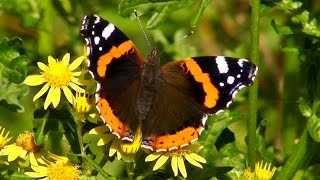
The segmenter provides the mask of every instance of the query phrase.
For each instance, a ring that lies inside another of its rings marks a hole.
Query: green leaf
[[[218,115],[213,116],[207,120],[208,129],[202,133],[199,140],[200,144],[204,147],[202,151],[200,153],[204,158],[208,160],[208,164],[210,159],[212,159],[211,154],[212,149],[215,145],[216,141],[222,132],[227,126],[236,121],[240,119],[240,114],[234,112],[226,111]]]
[[[39,106],[39,107],[34,113],[34,124],[35,140],[38,145],[44,145],[46,149],[56,154],[66,154],[67,152],[70,154],[76,154],[80,153],[79,143],[76,132],[76,127],[75,123],[70,114],[65,108],[44,110],[43,106]]]
[[[312,113],[312,111],[308,103],[301,97],[298,99],[298,104],[300,111],[301,112],[303,116],[308,117],[310,117]]]
[[[21,84],[17,84],[7,81],[9,80],[1,76],[1,74],[0,75],[0,84],[1,82],[0,91],[0,106],[2,106],[12,111],[20,112],[24,112],[24,108],[20,101],[21,98],[27,95],[29,91],[29,87],[27,85]],[[1,68],[0,67],[0,71],[1,73]]]
[[[296,31],[293,30],[292,27],[288,26],[283,26],[276,24],[275,20],[273,19],[271,22],[271,24],[273,28],[276,32],[277,34],[284,35],[290,35],[295,33]]]
[[[0,76],[2,76],[2,78],[6,78],[11,82],[18,84],[22,83],[26,76],[27,72],[27,60],[26,56],[20,55],[19,51],[20,51],[22,44],[22,40],[18,38],[8,39],[5,38],[1,43],[0,41],[0,68],[1,72]]]
[[[228,175],[231,179],[237,179],[237,177],[239,177],[244,170],[246,166],[245,165],[246,158],[245,155],[240,152],[237,147],[235,143],[235,142],[227,144],[219,150],[219,153],[221,158],[222,159],[216,162],[217,166],[230,166],[234,168],[226,174]]]
[[[313,115],[309,118],[308,123],[308,130],[310,135],[314,141],[319,142],[320,142],[320,118],[315,115]]]
[[[134,10],[136,10],[138,15],[144,15],[142,14],[152,13],[151,17],[147,23],[147,28],[150,29],[156,28],[159,24],[166,20],[167,17],[174,12],[180,9],[188,7],[189,7],[199,1],[193,0],[183,0],[179,1],[173,0],[163,0],[158,2],[150,0],[122,0],[119,5],[119,11],[120,15],[125,17],[132,16],[132,18],[134,14]],[[197,22],[200,17],[203,14],[201,11],[199,17],[197,17],[195,22]],[[201,10],[203,11],[204,6],[206,8],[205,3],[202,8]],[[209,0],[205,0],[203,3],[207,2]]]

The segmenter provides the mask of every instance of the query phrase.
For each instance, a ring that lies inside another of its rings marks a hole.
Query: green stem
[[[317,154],[320,149],[320,144],[314,141],[313,140],[310,136],[308,131],[308,127],[306,127],[302,135],[299,140],[299,143],[295,146],[295,150],[294,150],[288,160],[283,167],[280,174],[279,172],[276,177],[277,180],[284,180],[291,179],[294,175],[299,169],[300,168],[306,167],[305,164],[308,164],[312,159]]]
[[[252,169],[254,168],[256,157],[256,132],[257,106],[258,88],[258,84],[257,82],[250,88],[249,93],[249,119],[247,123],[248,134],[247,137],[247,156],[248,166]],[[259,58],[259,16],[260,4],[260,0],[252,0],[251,3],[251,37],[251,61],[258,66]]]
[[[54,16],[52,7],[51,0],[41,0],[39,5],[40,5],[42,14],[38,27],[38,52],[42,55],[46,55],[46,56],[51,53],[52,53],[53,49],[53,28]]]
[[[134,169],[135,163],[133,162],[127,162],[129,163],[125,163],[127,164],[127,169],[126,167],[127,171],[128,179],[132,180],[134,175]]]

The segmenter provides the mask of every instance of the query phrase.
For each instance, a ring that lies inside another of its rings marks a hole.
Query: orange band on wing
[[[213,85],[210,79],[210,77],[208,73],[204,73],[198,64],[192,59],[185,59],[183,64],[182,62],[181,66],[186,72],[190,72],[191,74],[197,82],[201,83],[203,87],[203,89],[206,94],[205,99],[205,103],[204,101],[205,106],[209,108],[213,108],[215,106],[218,99],[219,92],[217,88]],[[183,66],[184,63],[185,65],[187,69],[185,70]]]
[[[109,52],[99,57],[97,64],[97,72],[100,77],[105,77],[106,74],[105,73],[107,69],[107,67],[111,62],[114,58],[118,58],[127,53],[130,52],[131,49],[134,49],[134,46],[131,40],[129,40],[124,42],[117,47],[113,46],[112,47]]]
[[[161,136],[155,137],[151,140],[153,140],[153,143],[152,148],[155,150],[170,150],[176,148],[178,148],[182,146],[190,144],[193,141],[197,139],[200,134],[203,127],[196,128],[192,127],[188,127],[174,134],[169,134]]]
[[[126,134],[125,133],[127,130],[126,126],[119,120],[119,118],[114,115],[113,111],[110,106],[107,100],[102,98],[99,98],[97,105],[100,111],[100,114],[103,119],[107,125],[108,125],[112,132],[113,133],[117,134],[121,137],[122,137]]]

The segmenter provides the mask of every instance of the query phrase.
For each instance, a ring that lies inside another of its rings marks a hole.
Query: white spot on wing
[[[100,37],[96,36],[94,38],[94,42],[97,46],[98,45],[100,41]]]
[[[234,83],[235,78],[232,76],[228,76],[227,81],[227,83],[231,85],[232,84]]]
[[[99,51],[102,51],[102,47],[99,47]]]
[[[216,59],[217,66],[219,71],[219,73],[227,73],[229,70],[228,65],[225,59],[225,57],[221,56],[217,56]]]
[[[222,87],[225,85],[223,84],[225,83],[221,82],[218,84]]]
[[[102,36],[106,39],[108,39],[111,34],[115,29],[114,25],[110,23],[109,24],[109,25],[105,27],[102,33]]]

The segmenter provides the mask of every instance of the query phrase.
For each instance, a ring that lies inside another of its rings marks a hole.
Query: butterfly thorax
[[[140,123],[146,119],[147,118],[153,102],[155,95],[159,89],[164,84],[162,78],[160,66],[160,58],[156,49],[153,49],[149,56],[148,57],[141,74],[141,81],[139,91],[137,98],[137,117]]]

